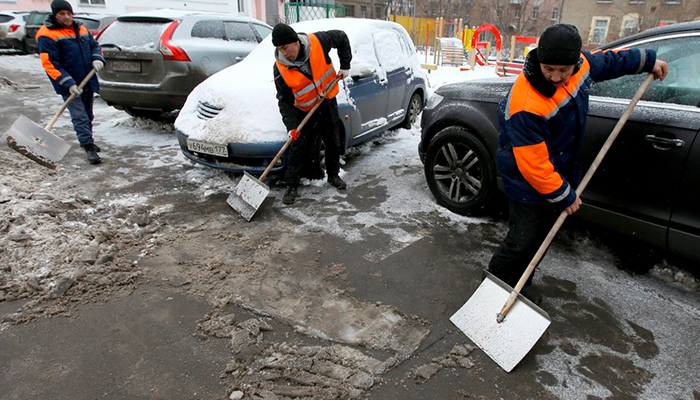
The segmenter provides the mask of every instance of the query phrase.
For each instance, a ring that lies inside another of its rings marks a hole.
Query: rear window
[[[124,50],[129,49],[133,50],[138,49],[156,49],[159,41],[162,34],[171,22],[130,22],[117,20],[104,30],[99,39],[99,44],[113,44],[118,46]]]
[[[0,14],[0,23],[3,23],[11,21],[13,18],[13,16],[8,15]]]

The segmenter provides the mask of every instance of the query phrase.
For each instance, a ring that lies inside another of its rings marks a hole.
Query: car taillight
[[[20,25],[16,24],[13,24],[9,26],[9,33],[13,33],[17,31],[19,29]]]
[[[162,53],[165,60],[184,61],[190,61],[190,59],[183,49],[175,45],[171,42],[173,34],[176,29],[183,20],[178,20],[172,22],[165,31],[162,36],[160,41],[159,50]]]
[[[93,36],[95,36],[95,40],[98,40],[103,32],[108,28],[109,28],[114,21],[113,21],[109,23],[105,28],[98,32],[97,33],[97,34]]]

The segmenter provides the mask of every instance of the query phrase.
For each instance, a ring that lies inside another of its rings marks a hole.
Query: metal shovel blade
[[[510,372],[528,353],[546,330],[552,321],[547,313],[519,294],[514,304],[503,321],[498,324],[497,316],[513,290],[511,287],[486,271],[486,277],[479,287],[466,303],[449,319],[505,371]]]
[[[270,192],[270,188],[245,171],[244,174],[236,188],[236,192],[228,196],[227,203],[243,217],[248,221],[250,221]]]
[[[40,164],[49,168],[54,169],[57,167],[57,163],[63,158],[70,148],[68,143],[56,135],[21,114],[6,133],[6,142],[10,148]]]

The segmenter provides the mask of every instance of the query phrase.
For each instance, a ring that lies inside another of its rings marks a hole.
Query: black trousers
[[[560,214],[561,210],[549,204],[528,204],[509,200],[509,230],[505,238],[489,263],[488,271],[512,287],[516,285]],[[526,284],[531,285],[534,274],[534,270]]]
[[[291,186],[298,185],[300,178],[305,177],[316,179],[323,177],[319,167],[320,159],[319,152],[321,139],[325,146],[325,163],[328,176],[338,175],[340,169],[339,158],[340,154],[339,121],[337,101],[333,98],[322,103],[302,130],[300,136],[290,145],[286,171],[284,177],[286,185]]]

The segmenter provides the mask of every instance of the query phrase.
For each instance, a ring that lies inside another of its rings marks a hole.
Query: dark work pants
[[[289,187],[298,185],[300,178],[306,175],[305,170],[318,158],[319,144],[319,136],[325,146],[325,163],[328,176],[338,175],[340,169],[339,160],[340,153],[339,124],[337,101],[333,98],[322,103],[302,130],[299,138],[290,145],[285,176],[285,182]]]
[[[73,126],[80,144],[82,146],[88,145],[93,143],[92,128],[92,123],[94,118],[93,111],[94,93],[88,85],[86,85],[83,90],[82,94],[76,98],[67,106],[71,117]],[[62,94],[64,101],[67,100],[70,94]]]
[[[512,287],[516,285],[552,227],[561,211],[549,204],[528,204],[509,200],[509,230],[504,240],[492,258],[487,270]],[[526,284],[531,285],[534,274],[534,270]]]

